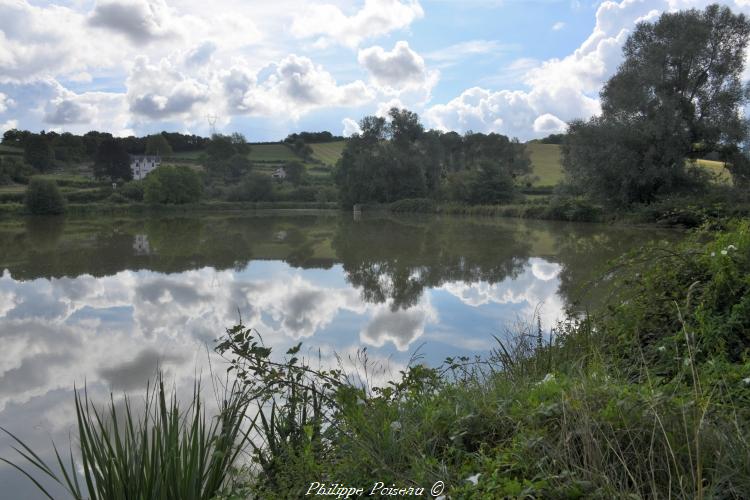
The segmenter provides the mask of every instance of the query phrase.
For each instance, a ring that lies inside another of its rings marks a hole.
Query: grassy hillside
[[[534,183],[534,187],[550,187],[555,185],[562,180],[563,174],[561,166],[560,149],[559,145],[550,144],[528,143],[526,145],[532,163],[533,175],[539,178]]]
[[[562,180],[564,176],[561,165],[561,153],[559,145],[534,143],[527,143],[526,146],[529,153],[532,164],[533,174],[539,178],[534,184],[535,187],[542,187],[553,186]],[[719,182],[731,184],[731,176],[728,170],[724,167],[724,163],[719,161],[703,160],[697,160],[697,164],[702,167],[717,175]]]
[[[328,165],[335,165],[335,164],[341,156],[346,141],[338,141],[329,143],[309,144],[313,150],[313,157]]]
[[[299,160],[299,157],[292,152],[285,144],[277,143],[275,144],[251,144],[251,151],[249,157],[252,161],[271,162],[276,162],[283,163],[283,162]]]

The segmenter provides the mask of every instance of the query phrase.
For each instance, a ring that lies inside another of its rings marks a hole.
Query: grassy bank
[[[375,205],[363,205],[362,210],[383,210],[399,213],[427,213],[476,216],[490,216],[550,220],[587,222],[641,224],[656,224],[666,226],[697,227],[709,222],[730,218],[747,217],[750,213],[750,201],[729,191],[718,191],[714,194],[702,197],[678,197],[666,199],[647,205],[635,205],[623,209],[613,210],[582,197],[564,196],[544,196],[527,198],[521,202],[501,205],[470,205],[450,203],[439,203],[429,199],[410,199],[400,200],[391,204]]]

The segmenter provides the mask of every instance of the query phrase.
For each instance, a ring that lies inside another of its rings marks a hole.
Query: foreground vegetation
[[[242,324],[228,330],[215,348],[227,361],[227,371],[237,378],[232,400],[242,402],[251,439],[243,443],[245,434],[234,432],[235,444],[249,451],[250,462],[223,463],[218,498],[300,498],[316,483],[369,490],[378,485],[426,490],[441,481],[448,498],[544,497],[549,498],[616,497],[743,498],[750,489],[750,224],[746,220],[700,229],[681,245],[656,244],[616,261],[606,279],[611,295],[602,308],[557,324],[549,333],[532,323],[497,337],[497,346],[487,358],[447,358],[441,367],[427,367],[417,360],[385,386],[373,387],[383,368],[372,364],[364,351],[354,360],[357,370],[320,366],[304,358],[299,344],[280,357],[264,346],[259,333]],[[145,477],[149,465],[169,459],[173,450],[158,443],[191,443],[202,422],[192,409],[180,412],[176,404],[155,421],[124,414],[126,425],[108,427],[77,397],[82,452],[92,472],[113,471],[87,486],[88,491],[124,477]],[[171,489],[201,477],[185,460],[152,476]],[[211,426],[223,437],[226,421],[235,422],[236,408],[230,404]],[[180,490],[180,498],[207,498],[197,481],[191,490]],[[134,496],[147,495],[146,483],[132,480]],[[122,452],[117,442],[130,440],[135,454]],[[180,421],[180,425],[162,425],[161,421]],[[122,416],[114,412],[107,418],[112,421]],[[36,461],[30,450],[20,449]]]

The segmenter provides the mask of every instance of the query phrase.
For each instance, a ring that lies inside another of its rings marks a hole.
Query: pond
[[[177,386],[190,390],[196,373],[207,374],[214,340],[240,319],[260,332],[266,344],[278,351],[303,341],[303,352],[330,365],[339,357],[346,363],[365,347],[369,358],[385,368],[376,384],[396,375],[417,351],[422,361],[435,366],[448,356],[484,354],[517,322],[530,322],[537,312],[546,332],[567,310],[592,307],[605,296],[604,286],[593,281],[606,270],[608,261],[651,240],[680,238],[678,233],[654,229],[493,218],[369,215],[358,218],[334,212],[276,212],[251,214],[155,217],[33,218],[0,221],[0,423],[46,454],[50,451],[50,437],[67,450],[69,432],[74,431],[73,384],[86,384],[91,395],[142,391],[159,366]],[[3,498],[39,498],[28,481],[8,467],[0,466]],[[0,435],[0,457],[14,457],[8,437]]]

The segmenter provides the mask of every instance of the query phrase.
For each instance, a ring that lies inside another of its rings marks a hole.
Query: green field
[[[313,158],[320,160],[323,163],[329,165],[335,165],[338,160],[341,156],[345,145],[345,141],[337,141],[337,142],[309,144],[313,150]]]
[[[717,180],[721,183],[727,184],[731,184],[732,182],[731,174],[725,166],[724,162],[700,159],[696,161],[698,165],[706,169],[717,176]]]
[[[552,187],[559,183],[564,177],[561,165],[560,146],[552,144],[527,143],[526,147],[531,159],[533,174],[537,179],[533,183],[534,187]]]
[[[529,152],[534,176],[539,178],[533,182],[534,187],[550,187],[555,185],[563,179],[564,175],[561,164],[561,154],[559,145],[551,144],[527,143],[526,146]],[[696,161],[698,165],[717,175],[718,182],[731,184],[731,176],[729,172],[725,167],[723,162],[700,159]]]
[[[291,161],[298,161],[301,159],[291,151],[285,144],[276,143],[274,144],[250,144],[251,150],[249,157],[251,161],[273,162],[277,162],[281,163]]]

